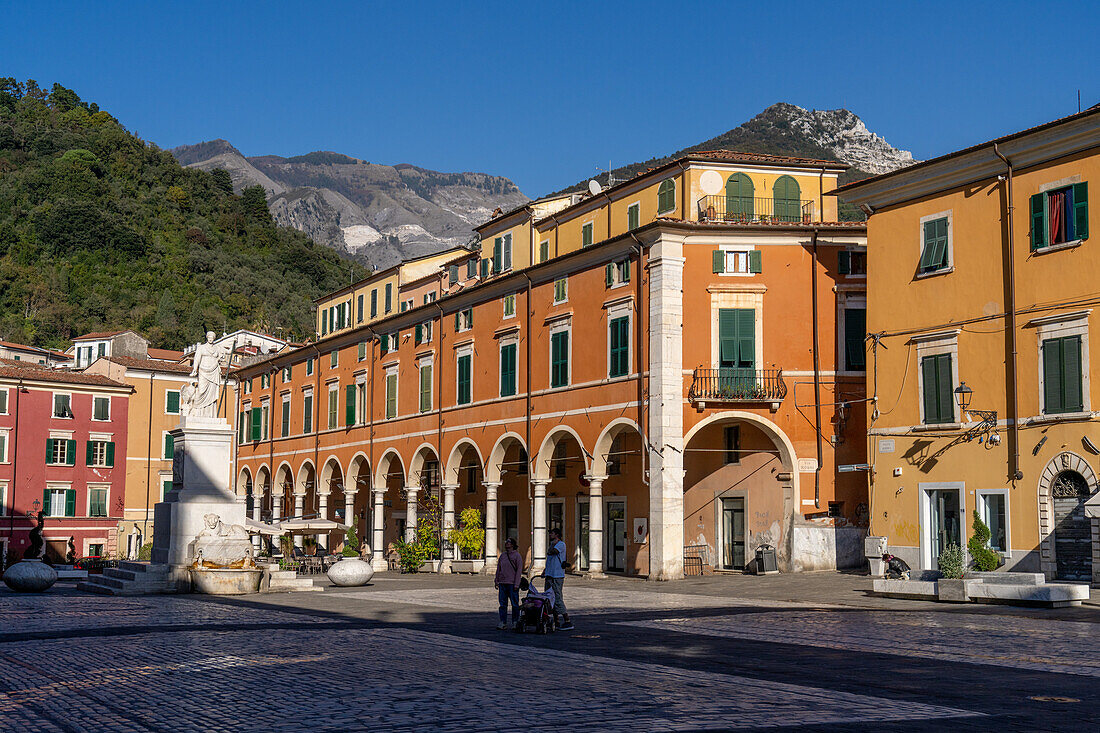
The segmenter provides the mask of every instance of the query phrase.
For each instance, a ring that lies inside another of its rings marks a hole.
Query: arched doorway
[[[751,221],[754,216],[754,186],[751,180],[746,174],[738,172],[730,175],[726,182],[725,188],[726,196],[726,221]]]
[[[451,528],[460,528],[463,509],[474,509],[479,513],[481,525],[484,528],[487,510],[484,484],[484,464],[480,450],[472,440],[462,439],[452,448],[443,474],[444,504],[444,537]],[[481,560],[484,556],[484,550],[476,555],[465,551],[460,547],[454,546],[450,557],[455,560]],[[453,492],[448,499],[447,492]]]
[[[374,504],[371,488],[370,464],[366,455],[360,453],[353,457],[349,465],[345,488],[345,506],[344,511],[345,523],[354,522],[356,535],[362,548],[369,547],[374,549],[372,532],[373,522],[371,511]],[[350,510],[347,505],[349,497],[352,498]]]
[[[1040,511],[1041,568],[1047,578],[1090,583],[1094,582],[1093,555],[1100,546],[1100,538],[1094,535],[1091,518],[1086,514],[1086,501],[1100,489],[1097,476],[1087,461],[1074,453],[1066,451],[1058,455],[1047,464],[1040,476],[1038,488],[1040,507],[1045,507],[1045,511]]]
[[[587,501],[578,501],[577,533],[577,565],[582,569],[602,567],[611,572],[622,572],[629,575],[649,575],[649,491],[645,474],[644,443],[636,423],[628,418],[620,418],[609,424],[597,439],[593,453]]]
[[[318,507],[317,492],[316,470],[312,462],[307,460],[301,466],[296,477],[293,497],[294,501],[293,517],[298,519],[316,516]],[[294,544],[299,547],[304,547],[306,543],[302,535],[295,535]]]
[[[584,447],[580,437],[573,429],[560,424],[550,431],[543,440],[532,466],[534,490],[531,514],[533,567],[538,571],[544,567],[547,545],[547,532],[552,528],[560,531],[570,557],[575,557],[579,530],[577,506],[583,501],[587,504],[591,455]],[[598,547],[603,548],[605,543],[600,542]],[[621,507],[624,515],[627,507]]]
[[[374,478],[373,487],[385,490],[378,496],[382,502],[381,512],[376,502],[374,514],[374,532],[376,540],[375,555],[376,561],[384,555],[393,542],[406,536],[406,508],[404,494],[406,475],[403,462],[396,450],[388,449],[379,459]],[[382,527],[381,533],[378,526]]]
[[[773,189],[773,196],[774,214],[777,220],[784,222],[801,222],[802,218],[800,194],[800,188],[796,180],[788,175],[781,175],[775,182]]]
[[[322,519],[338,521],[343,523],[344,505],[344,475],[338,460],[334,457],[329,457],[323,466],[318,494],[318,516]],[[324,549],[334,548],[343,539],[341,531],[318,535],[319,546]]]
[[[527,504],[530,463],[525,441],[517,433],[505,433],[495,443],[484,465],[484,480],[486,492],[486,569],[493,569],[506,538],[511,537],[526,557],[530,557],[529,539],[531,535],[530,511],[520,511],[520,507]],[[520,537],[527,538],[524,542],[520,543]]]

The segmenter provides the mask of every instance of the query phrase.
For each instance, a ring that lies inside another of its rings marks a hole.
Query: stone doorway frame
[[[1038,502],[1040,545],[1040,569],[1048,581],[1056,579],[1057,571],[1054,530],[1054,509],[1051,488],[1055,477],[1065,471],[1075,471],[1085,480],[1090,489],[1090,501],[1096,496],[1100,486],[1096,473],[1084,458],[1071,451],[1063,451],[1050,460],[1042,470],[1038,484]],[[1091,526],[1092,586],[1100,585],[1100,518],[1092,517],[1090,521]]]

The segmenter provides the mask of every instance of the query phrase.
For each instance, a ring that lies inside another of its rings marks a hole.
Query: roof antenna
[[[1078,109],[1078,113],[1082,112],[1081,111],[1081,96],[1080,89],[1078,89],[1077,92]]]

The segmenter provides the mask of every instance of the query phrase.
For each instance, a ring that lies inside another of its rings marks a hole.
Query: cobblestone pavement
[[[806,612],[760,613],[698,618],[672,618],[622,622],[627,625],[702,635],[915,657],[1100,677],[1100,628],[1095,624],[967,614],[936,614],[906,611],[882,612],[850,611],[844,613]]]

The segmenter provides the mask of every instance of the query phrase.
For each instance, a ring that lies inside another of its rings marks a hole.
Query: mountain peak
[[[170,150],[173,156],[183,165],[189,165],[194,162],[205,160],[221,155],[232,155],[244,158],[238,149],[226,140],[219,138],[213,140],[200,142],[192,145],[183,145]]]

